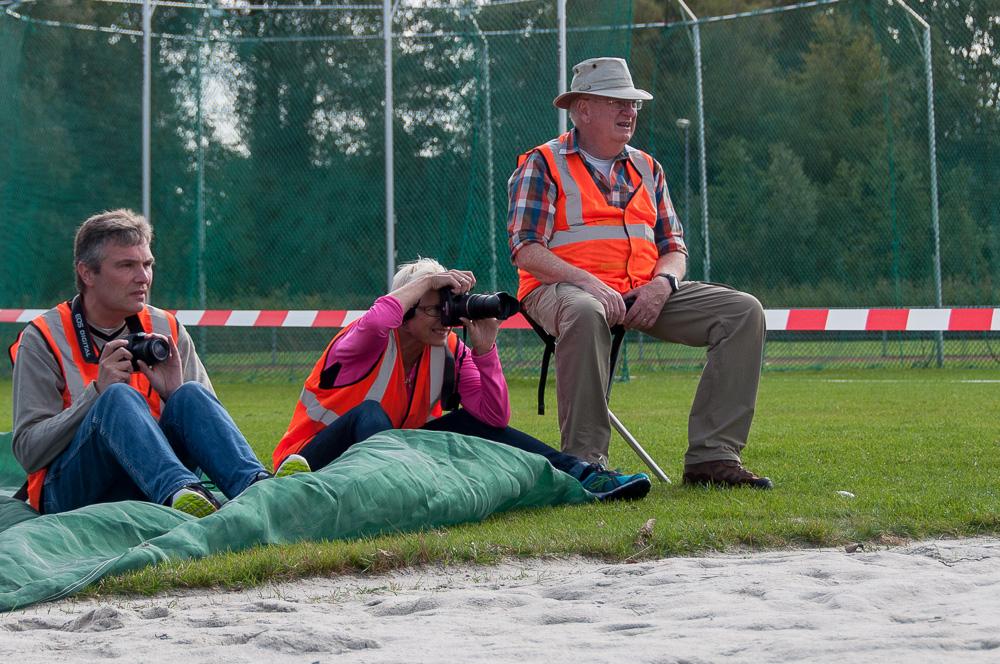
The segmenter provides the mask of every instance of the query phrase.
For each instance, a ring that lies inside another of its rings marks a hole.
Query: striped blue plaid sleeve
[[[532,152],[523,164],[513,173],[508,182],[508,193],[509,199],[508,222],[509,242],[511,261],[524,244],[539,243],[546,247],[553,231],[556,208],[557,187],[549,176],[544,158],[539,152]]]
[[[654,172],[657,206],[658,210],[657,219],[654,229],[654,236],[660,256],[672,252],[681,252],[688,256],[688,251],[683,238],[683,228],[671,200],[661,165],[655,161],[655,174]]]

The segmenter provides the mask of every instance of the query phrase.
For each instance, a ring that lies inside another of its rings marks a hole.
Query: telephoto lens
[[[170,352],[169,344],[163,339],[158,337],[150,337],[145,333],[141,332],[124,336],[128,342],[125,347],[132,355],[131,363],[134,371],[140,371],[137,361],[141,360],[151,367],[167,359]]]
[[[446,326],[459,327],[463,325],[461,318],[466,318],[470,320],[489,318],[504,320],[517,314],[520,309],[519,304],[516,298],[504,292],[487,295],[470,295],[469,293],[455,294],[447,286],[440,290],[442,324]]]

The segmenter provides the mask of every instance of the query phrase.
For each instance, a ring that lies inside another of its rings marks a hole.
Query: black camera
[[[126,350],[130,352],[132,356],[131,360],[133,371],[139,371],[138,360],[145,362],[147,366],[151,367],[167,359],[170,353],[169,344],[163,338],[149,336],[143,332],[127,335],[123,338],[127,340]]]
[[[491,318],[504,320],[517,314],[520,310],[519,302],[516,298],[504,292],[489,295],[481,294],[473,295],[468,293],[454,294],[448,286],[440,289],[441,320],[443,325],[454,327],[462,326],[462,317],[472,320]]]

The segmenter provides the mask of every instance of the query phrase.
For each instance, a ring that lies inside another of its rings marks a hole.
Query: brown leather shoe
[[[768,477],[760,477],[743,467],[740,462],[731,460],[715,460],[691,465],[685,465],[682,480],[686,484],[712,484],[735,487],[742,486],[748,486],[760,489],[773,489],[773,482]]]

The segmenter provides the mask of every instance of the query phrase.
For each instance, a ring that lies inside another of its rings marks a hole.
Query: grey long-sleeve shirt
[[[70,408],[63,409],[62,393],[66,383],[58,362],[42,333],[33,325],[29,325],[22,334],[13,371],[13,455],[29,475],[46,467],[66,449],[98,396],[95,382],[90,383],[80,396],[75,396]],[[182,325],[178,323],[177,347],[180,354],[183,382],[198,381],[215,394],[210,379],[194,347],[192,339]],[[94,341],[99,353],[106,342],[95,335]],[[113,338],[119,338],[128,333],[126,328]]]

